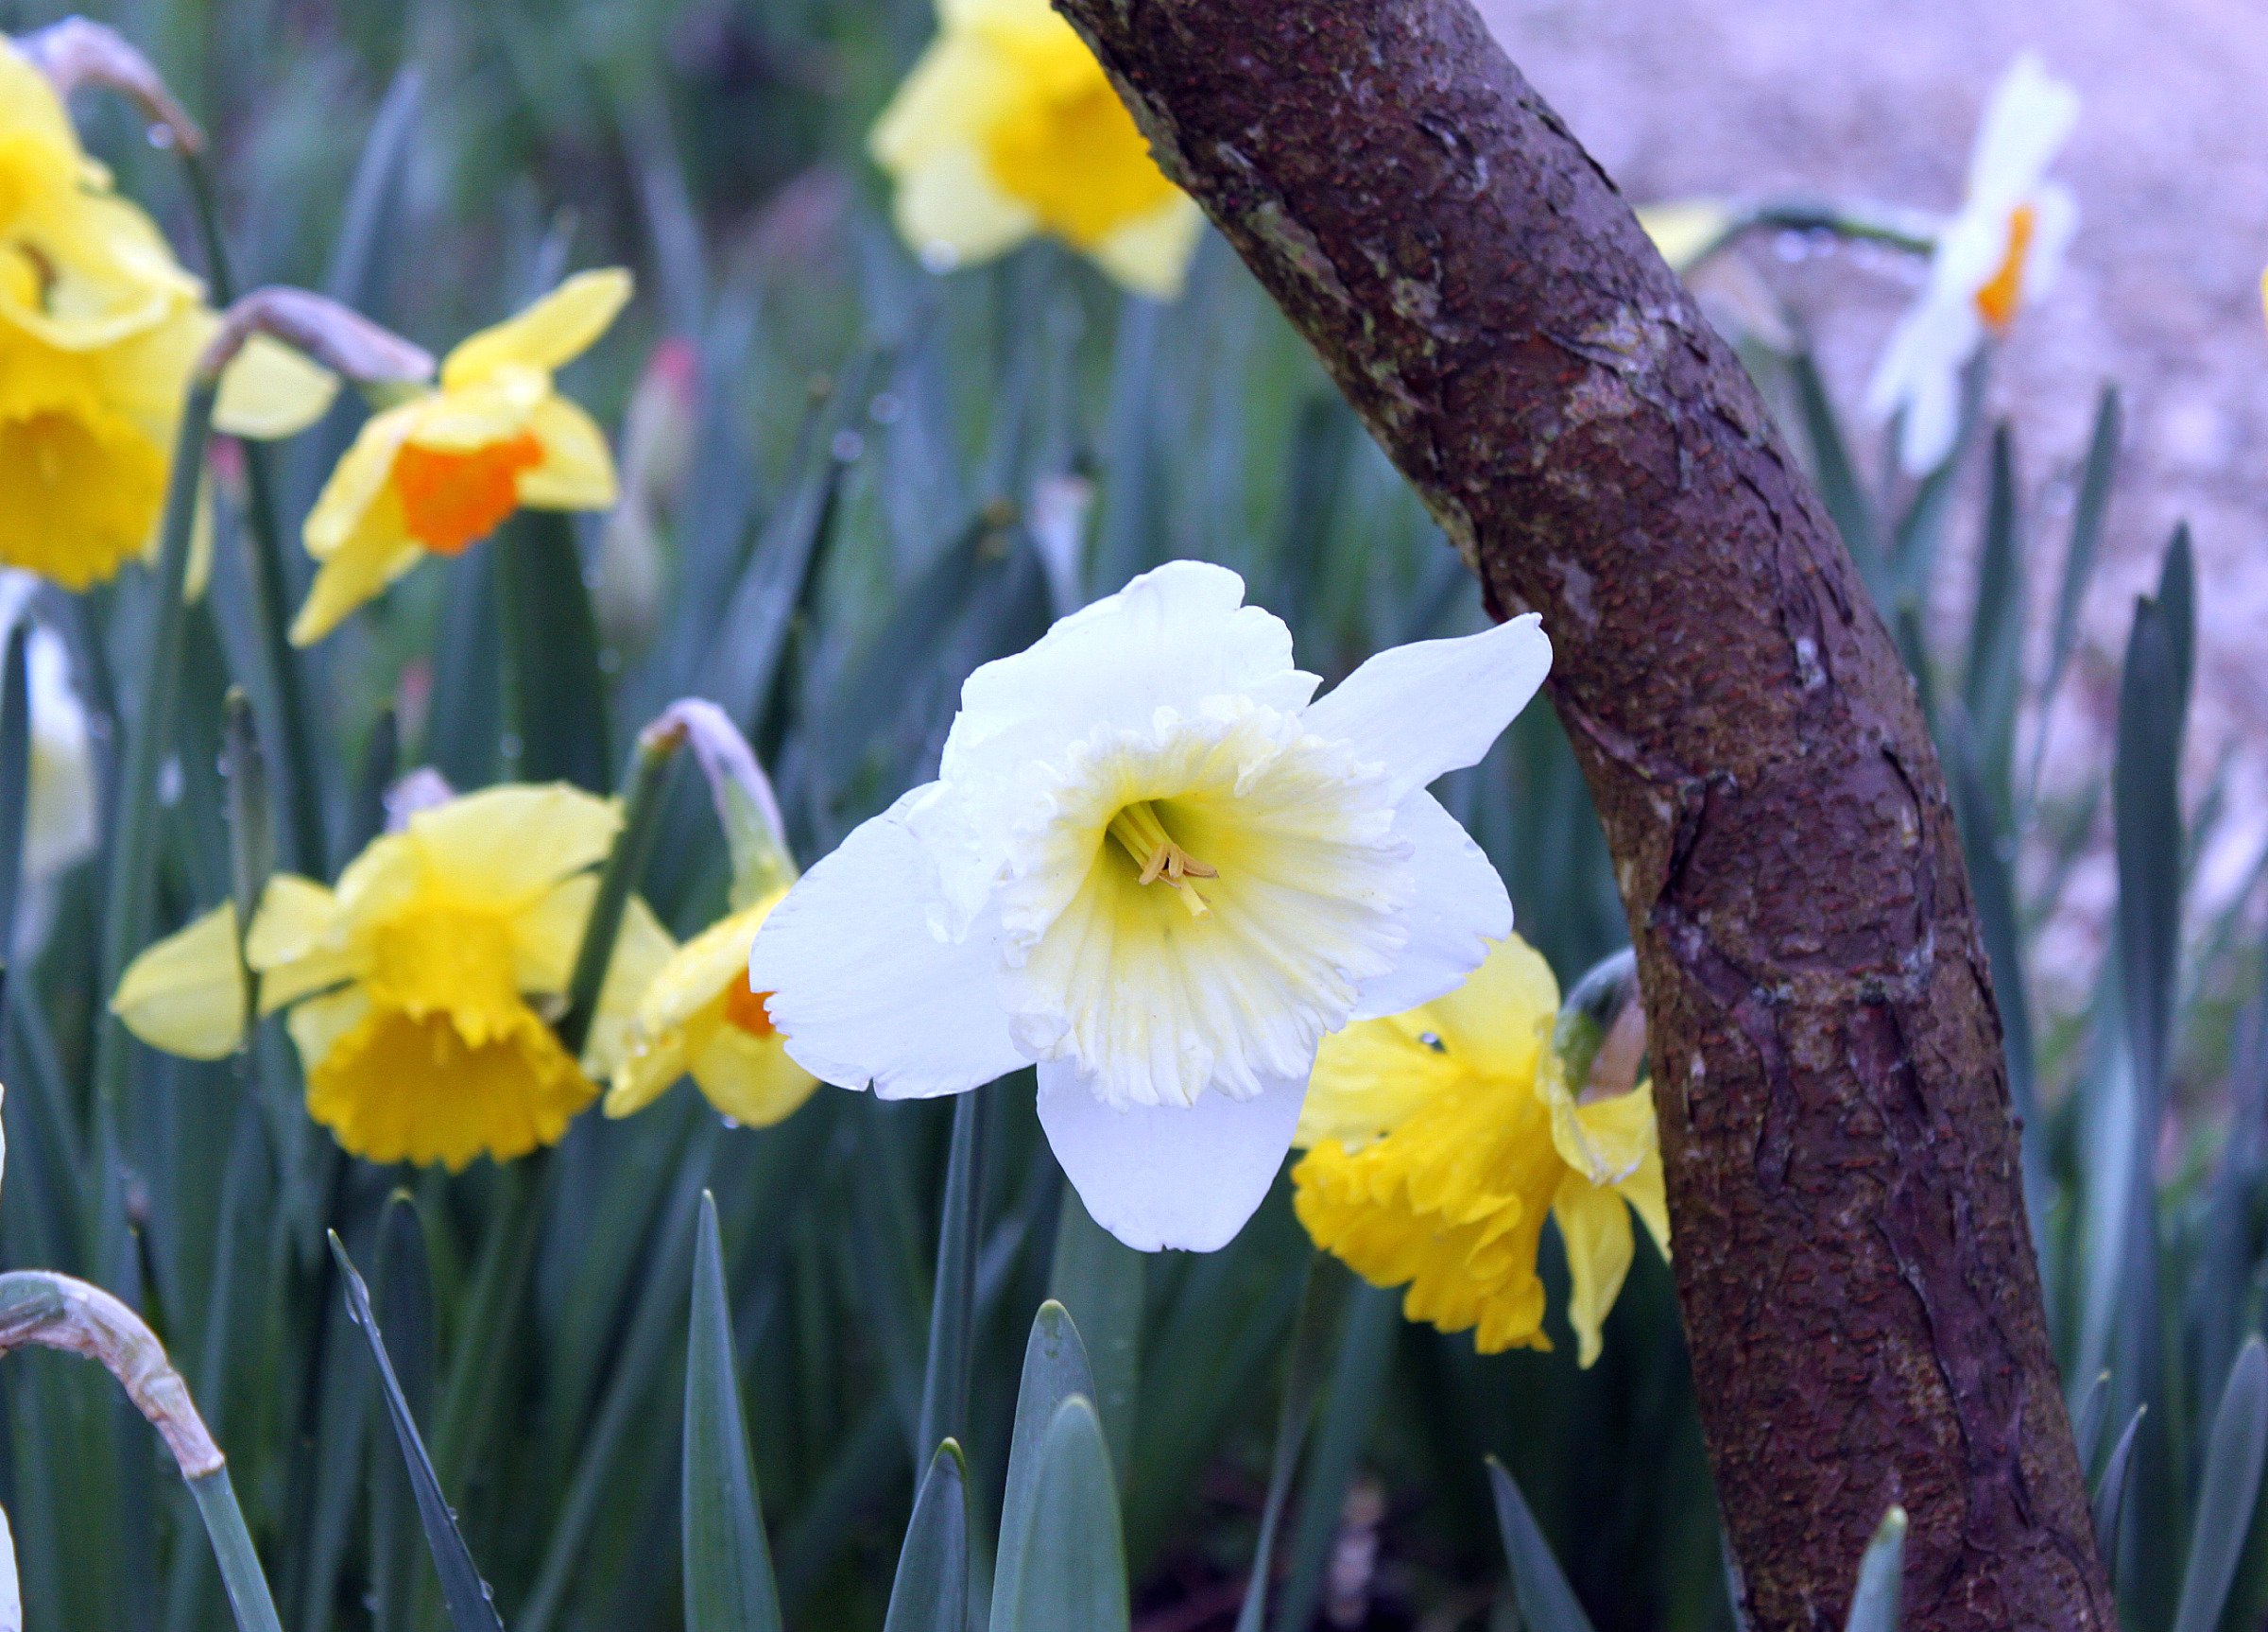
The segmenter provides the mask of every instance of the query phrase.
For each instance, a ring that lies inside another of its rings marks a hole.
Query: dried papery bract
[[[745,906],[793,883],[798,871],[788,848],[785,825],[772,786],[746,739],[720,707],[705,699],[690,696],[674,702],[642,732],[642,746],[681,741],[691,747],[707,783],[732,858],[734,904]]]
[[[431,378],[437,365],[425,350],[327,297],[290,286],[269,285],[247,293],[229,308],[198,365],[199,377],[215,381],[255,333],[282,341],[359,386],[381,386],[414,383]]]
[[[152,63],[113,28],[75,15],[18,39],[17,46],[45,76],[64,99],[82,87],[93,86],[116,92],[135,103],[166,143],[192,156],[202,153],[206,145],[204,133],[172,94]]]
[[[48,1271],[18,1271],[0,1276],[0,1354],[28,1345],[78,1354],[101,1363],[117,1380],[164,1441],[185,1479],[198,1480],[222,1469],[225,1459],[192,1401],[185,1383],[172,1366],[162,1345],[138,1314],[110,1293],[71,1277]]]

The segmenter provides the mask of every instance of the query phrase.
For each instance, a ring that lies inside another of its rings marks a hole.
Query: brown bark
[[[1940,768],[1902,665],[1835,533],[1739,364],[1649,245],[1614,186],[1503,55],[1464,0],[1057,0],[1097,50],[1171,173],[1194,194],[1297,324],[1481,577],[1493,610],[1538,610],[1559,653],[1552,688],[1605,824],[1636,943],[1655,1056],[1681,1297],[1722,1506],[1759,1629],[1839,1626],[1863,1543],[1891,1503],[1909,1509],[1908,1628],[2116,1627],[2044,1325],[1991,988]]]

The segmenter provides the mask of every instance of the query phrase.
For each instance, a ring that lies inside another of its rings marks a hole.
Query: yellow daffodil
[[[1953,449],[1959,431],[1962,369],[1986,338],[2004,335],[2022,307],[2046,293],[2059,270],[2077,226],[2077,204],[2070,190],[2045,175],[2076,127],[2080,103],[2073,86],[2050,75],[2036,57],[2027,52],[2014,62],[1992,92],[1975,140],[1966,199],[1938,235],[1924,289],[1893,333],[1869,386],[1868,406],[1879,419],[1899,416],[1899,457],[1908,473],[1918,475],[1937,468]]]
[[[261,1013],[284,1009],[306,1075],[308,1110],[350,1151],[376,1161],[440,1162],[455,1172],[483,1153],[502,1161],[557,1141],[597,1090],[552,1031],[597,886],[593,867],[607,854],[622,819],[616,803],[561,785],[503,785],[415,811],[347,867],[335,889],[289,874],[271,879],[242,950],[258,981]],[[224,905],[146,951],[128,970],[112,1005],[132,1032],[154,1046],[193,1057],[220,1057],[239,1045],[247,1006],[232,905]],[[634,956],[614,959],[593,1034],[617,1032],[642,968]],[[638,905],[628,941],[647,949],[661,932]]]
[[[747,973],[750,950],[758,931],[796,877],[774,795],[746,741],[721,709],[702,699],[683,699],[672,705],[651,730],[683,731],[707,779],[732,855],[732,911],[678,949],[656,924],[627,925],[610,971],[641,993],[626,1023],[593,1039],[586,1062],[610,1084],[602,1108],[610,1118],[634,1114],[688,1074],[717,1111],[748,1127],[769,1125],[795,1112],[815,1091],[818,1080],[789,1057],[765,1007],[771,993],[753,989]]]
[[[1598,1357],[1601,1330],[1634,1257],[1631,1208],[1667,1252],[1668,1227],[1650,1086],[1587,1104],[1578,1102],[1549,1042],[1560,995],[1545,961],[1516,936],[1502,942],[1458,991],[1400,1016],[1357,1023],[1324,1041],[1296,1139],[1308,1152],[1294,1168],[1296,1211],[1313,1238],[1376,1285],[1406,1284],[1405,1315],[1452,1331],[1474,1328],[1480,1350],[1551,1347],[1542,1331],[1546,1296],[1535,1265],[1546,1212],[1558,1220],[1572,1280],[1569,1314],[1585,1367]]]
[[[519,507],[594,511],[613,505],[617,490],[615,468],[605,437],[582,409],[554,390],[553,373],[595,343],[631,295],[631,277],[619,268],[578,274],[515,317],[469,337],[444,359],[438,384],[370,418],[332,474],[306,520],[303,541],[321,567],[291,632],[295,644],[310,644],[428,555],[455,556],[483,539]]]
[[[180,266],[152,223],[138,208],[110,192],[107,173],[81,152],[61,103],[42,73],[0,38],[0,491],[8,494],[8,524],[0,529],[0,559],[77,590],[112,576],[124,560],[153,546],[178,423],[192,368],[216,327],[198,282]],[[215,422],[233,434],[265,437],[291,434],[326,409],[336,382],[272,339],[260,336],[226,373]]]
[[[765,1008],[768,994],[752,991],[747,975],[748,953],[758,929],[785,892],[783,888],[748,908],[729,915],[669,953],[635,1006],[618,1058],[612,1061],[603,1110],[610,1118],[629,1115],[650,1104],[681,1076],[689,1074],[717,1111],[745,1125],[763,1126],[782,1121],[809,1099],[817,1080],[789,1057]]]
[[[1129,289],[1163,299],[1177,294],[1203,225],[1197,206],[1160,172],[1143,137],[1087,45],[1044,0],[939,0],[939,32],[885,110],[870,134],[871,152],[896,183],[895,215],[902,235],[934,271],[996,257],[1034,234],[1050,234],[1087,255]]]

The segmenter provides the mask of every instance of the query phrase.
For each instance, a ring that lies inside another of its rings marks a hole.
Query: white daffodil
[[[1899,452],[1905,470],[1917,476],[1934,469],[1950,453],[1959,428],[1962,369],[1987,336],[2003,335],[2022,306],[2045,294],[2058,272],[2077,224],[2077,207],[2070,189],[2044,177],[2076,125],[2080,100],[2071,85],[2052,77],[2029,52],[2016,60],[1994,90],[1975,141],[1966,200],[1938,236],[1923,291],[1894,332],[1868,387],[1868,409],[1881,420],[1903,410]]]
[[[1181,560],[1060,621],[1028,651],[983,666],[968,679],[936,781],[911,791],[799,880],[755,936],[749,974],[791,1056],[822,1080],[902,1098],[958,1093],[1036,1061],[1041,1125],[1091,1215],[1129,1245],[1209,1250],[1226,1244],[1259,1205],[1289,1148],[1319,1041],[1352,1020],[1400,1013],[1454,988],[1513,924],[1503,881],[1426,785],[1482,756],[1544,679],[1551,648],[1533,614],[1479,634],[1382,652],[1318,701],[1280,620],[1243,602],[1243,580],[1221,567]]]
[[[51,628],[32,618],[29,605],[41,583],[35,575],[20,569],[0,569],[0,643],[20,620],[27,623],[26,658],[29,691],[30,757],[23,865],[26,877],[36,885],[92,853],[97,839],[96,796],[92,734],[87,713],[71,679],[71,666],[64,640]]]

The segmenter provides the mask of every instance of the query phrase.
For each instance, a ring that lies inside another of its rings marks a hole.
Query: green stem
[[[217,1567],[240,1632],[281,1632],[280,1620],[225,1466],[188,1482],[214,1549]]]
[[[1817,198],[1789,198],[1758,201],[1737,209],[1727,219],[1722,230],[1678,268],[1687,275],[1752,231],[1824,232],[1847,240],[1874,243],[1909,253],[1925,256],[1933,252],[1938,232],[1933,221],[1914,212],[1878,205],[1857,205]]]
[[[561,1043],[578,1057],[593,1022],[628,899],[644,869],[657,838],[668,775],[683,739],[683,728],[673,726],[641,734],[626,781],[624,823],[600,875],[599,886],[570,978],[567,1006],[557,1028]]]
[[[462,1489],[487,1424],[494,1420],[496,1400],[507,1367],[501,1364],[503,1345],[524,1294],[532,1268],[550,1168],[548,1147],[501,1166],[496,1177],[501,1194],[493,1206],[466,1304],[466,1313],[442,1393],[432,1437],[433,1459],[444,1489]]]
[[[284,560],[281,512],[266,450],[248,440],[244,445],[248,490],[247,530],[251,546],[248,588],[267,683],[265,690],[274,711],[271,738],[279,750],[277,791],[286,851],[282,860],[287,868],[312,875],[328,876],[328,859],[319,767],[299,655],[289,641],[290,583]],[[234,279],[221,225],[214,177],[203,154],[184,152],[183,158],[214,303],[224,308],[235,299]]]
[[[943,1198],[927,1350],[916,1445],[929,1454],[946,1438],[966,1441],[976,1310],[976,1262],[980,1245],[984,1183],[985,1111],[992,1090],[981,1088],[959,1094],[955,1103]],[[926,1454],[916,1454],[916,1469],[926,1470]]]
[[[216,392],[213,381],[194,382],[180,422],[163,517],[150,641],[145,656],[143,700],[138,714],[129,723],[124,772],[103,922],[100,1000],[107,1003],[131,959],[147,942],[153,915],[160,821],[157,783],[171,738],[178,680],[182,666],[186,622],[184,586],[198,500],[199,478]],[[106,1009],[97,1029],[94,1075],[97,1105],[113,1122],[127,1081],[128,1036],[121,1022]]]

